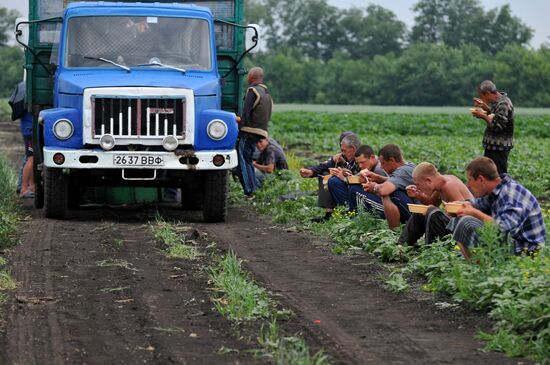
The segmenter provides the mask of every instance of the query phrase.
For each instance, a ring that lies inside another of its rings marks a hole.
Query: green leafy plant
[[[295,224],[298,229],[307,230],[334,241],[333,252],[340,254],[360,249],[386,262],[407,263],[403,271],[391,274],[384,280],[389,290],[406,290],[407,273],[421,274],[426,280],[423,290],[452,296],[457,302],[488,311],[495,322],[495,333],[482,335],[488,340],[488,348],[531,357],[541,363],[550,357],[550,310],[547,284],[550,280],[550,262],[542,254],[534,257],[514,257],[511,253],[511,245],[503,240],[496,226],[488,225],[480,231],[481,245],[472,249],[472,263],[468,263],[450,237],[414,249],[396,244],[399,232],[389,230],[385,222],[365,212],[347,213],[346,208],[336,208],[329,222],[311,223],[311,219],[324,213],[316,204],[317,179],[302,179],[296,170],[300,164],[281,176],[269,180],[256,195],[253,201],[240,200],[241,204],[250,204],[277,222]],[[398,143],[408,162],[431,161],[440,171],[464,178],[464,163],[483,153],[480,141],[484,126],[467,114],[427,114],[282,112],[274,114],[270,134],[290,149],[294,158],[302,158],[302,166],[312,165],[331,156],[339,149],[337,137],[343,130],[353,130],[376,150],[387,143]],[[537,196],[546,199],[550,197],[550,165],[541,157],[548,154],[550,123],[545,115],[524,115],[516,121],[518,127],[517,144],[511,157],[510,165],[511,175],[521,177],[520,181]],[[550,207],[547,203],[543,208],[545,223],[550,227]],[[239,186],[234,186],[234,196],[243,196]]]
[[[321,350],[312,355],[304,340],[299,335],[291,336],[285,336],[281,334],[277,323],[274,319],[266,328],[262,326],[258,340],[259,345],[263,348],[259,350],[255,351],[256,355],[272,359],[273,363],[279,365],[286,365],[290,364],[299,365],[320,365],[329,364],[328,357]]]
[[[210,269],[210,277],[215,293],[219,294],[213,300],[216,309],[223,315],[234,321],[242,321],[261,318],[266,319],[277,313],[276,306],[269,296],[267,291],[252,280],[247,273],[242,270],[241,262],[233,252],[228,252],[219,262],[216,266]]]
[[[186,244],[194,241],[186,239],[185,230],[181,229],[178,225],[166,222],[158,213],[155,218],[155,224],[150,226],[155,238],[155,239],[161,242],[166,246],[164,250],[168,257],[189,259],[190,260],[196,259],[200,254],[199,250],[194,245]]]

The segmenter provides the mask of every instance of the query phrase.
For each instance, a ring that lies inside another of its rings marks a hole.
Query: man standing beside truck
[[[263,83],[264,72],[262,68],[258,67],[252,67],[247,75],[248,87],[245,96],[242,118],[239,127],[239,132],[237,141],[238,163],[237,174],[242,185],[245,195],[251,196],[258,187],[256,183],[254,167],[252,158],[256,144],[260,139],[268,137],[268,125],[271,117],[273,102],[268,89]]]

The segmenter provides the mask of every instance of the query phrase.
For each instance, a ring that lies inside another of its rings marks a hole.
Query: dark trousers
[[[319,188],[318,193],[318,206],[322,208],[327,208],[331,209],[335,207],[335,205],[333,201],[327,185],[325,190],[325,186],[323,182],[323,177],[319,175],[318,180],[318,184]]]
[[[510,151],[510,150],[503,151],[491,150],[485,149],[484,156],[489,158],[493,160],[496,165],[499,175],[503,174],[508,172],[508,159]]]
[[[429,244],[435,240],[435,239],[443,237],[451,233],[446,227],[450,219],[443,211],[435,207],[430,207],[426,215],[415,213],[411,214],[398,240],[399,245],[400,244],[416,245],[418,240],[425,234],[425,243]]]
[[[344,205],[349,205],[349,191],[348,184],[337,177],[333,176],[328,181],[328,189],[329,191],[335,206]]]
[[[238,164],[237,171],[237,175],[246,195],[250,195],[257,189],[259,185],[256,179],[252,158],[255,148],[255,142],[250,138],[244,138],[240,136],[237,140]]]
[[[349,189],[349,208],[351,211],[356,210],[358,205],[363,206],[365,210],[370,211],[376,214],[381,218],[385,218],[385,217],[382,199],[378,195],[368,192],[364,192],[362,185],[352,185]],[[398,207],[400,214],[400,219],[401,223],[406,223],[410,216],[407,204],[415,202],[402,190],[395,190],[390,196],[391,201]]]

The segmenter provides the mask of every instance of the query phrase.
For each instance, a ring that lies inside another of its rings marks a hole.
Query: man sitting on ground
[[[342,168],[347,168],[356,163],[353,159],[348,160],[346,156],[347,155],[340,152],[326,161],[318,165],[300,169],[300,175],[305,178],[318,177],[319,188],[318,193],[318,206],[325,209],[325,215],[314,219],[315,222],[321,222],[330,219],[335,205],[328,190],[328,186],[324,184],[323,176],[329,176],[331,168],[341,167]],[[342,142],[345,137],[352,136],[358,139],[358,137],[353,133],[349,131],[344,131],[339,138],[339,145],[342,146]]]
[[[418,213],[413,213],[407,222],[398,241],[399,244],[404,244],[415,245],[418,240],[424,235],[426,244],[430,244],[434,240],[451,233],[446,227],[450,219],[441,209],[437,208],[442,202],[463,201],[474,198],[465,184],[457,177],[453,175],[443,175],[439,173],[434,165],[428,162],[422,162],[413,169],[413,178],[415,185],[407,186],[407,192],[408,196],[419,201],[423,204],[431,206],[425,215]]]
[[[498,175],[496,164],[488,157],[479,157],[470,162],[466,169],[466,174],[468,186],[476,198],[469,202],[463,204],[463,208],[457,212],[458,219],[451,221],[450,227],[453,232],[453,237],[457,242],[466,258],[470,259],[469,247],[479,244],[477,229],[482,226],[484,222],[490,222],[496,225],[503,234],[512,241],[514,248],[514,254],[519,255],[525,251],[532,253],[542,248],[546,240],[546,230],[540,206],[536,198],[523,186],[514,180],[507,174]]]
[[[260,187],[265,179],[271,176],[272,173],[276,170],[288,170],[288,164],[283,150],[278,147],[276,143],[271,143],[268,138],[262,138],[255,144],[259,152],[260,152],[257,160],[253,161],[253,165],[255,168],[255,174],[257,181],[257,185]]]
[[[329,181],[329,191],[331,194],[332,198],[336,205],[348,205],[348,209],[351,205],[354,209],[356,207],[356,203],[351,203],[350,199],[356,200],[354,191],[358,191],[363,192],[363,186],[355,184],[349,185],[346,182],[345,178],[333,179],[332,177]],[[382,176],[387,176],[385,172],[382,168],[372,148],[367,145],[362,145],[356,150],[354,158],[359,169],[361,170],[358,174],[363,183],[367,180],[360,174],[370,171]]]
[[[400,223],[404,223],[409,219],[410,215],[407,204],[415,201],[408,196],[405,190],[407,186],[413,184],[412,173],[415,165],[404,161],[400,148],[394,144],[388,144],[379,151],[379,160],[383,170],[390,176],[383,176],[367,170],[363,175],[369,180],[361,186],[363,186],[363,191],[354,191],[356,199],[350,199],[351,204],[355,201],[359,204],[361,204],[368,210],[378,212],[379,216],[386,219],[390,229],[395,229]],[[352,205],[350,209],[356,208]]]

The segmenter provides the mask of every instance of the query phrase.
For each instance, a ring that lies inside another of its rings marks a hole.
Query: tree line
[[[469,104],[479,82],[485,79],[492,79],[502,91],[506,91],[517,105],[525,107],[550,107],[550,47],[546,44],[535,50],[528,46],[534,31],[513,14],[509,5],[485,11],[479,0],[420,0],[412,7],[416,16],[411,30],[391,11],[379,5],[369,5],[364,8],[339,9],[328,4],[326,0],[252,0],[247,2],[247,21],[262,24],[264,41],[263,51],[253,56],[249,63],[265,67],[269,85],[277,102],[339,104],[414,105],[439,106]]]
[[[17,83],[23,79],[23,72],[24,54],[20,47],[12,46],[8,45],[10,32],[12,34],[14,27],[16,18],[21,15],[15,10],[8,10],[5,8],[0,7],[0,70],[3,70],[0,73],[0,97],[8,97]]]

